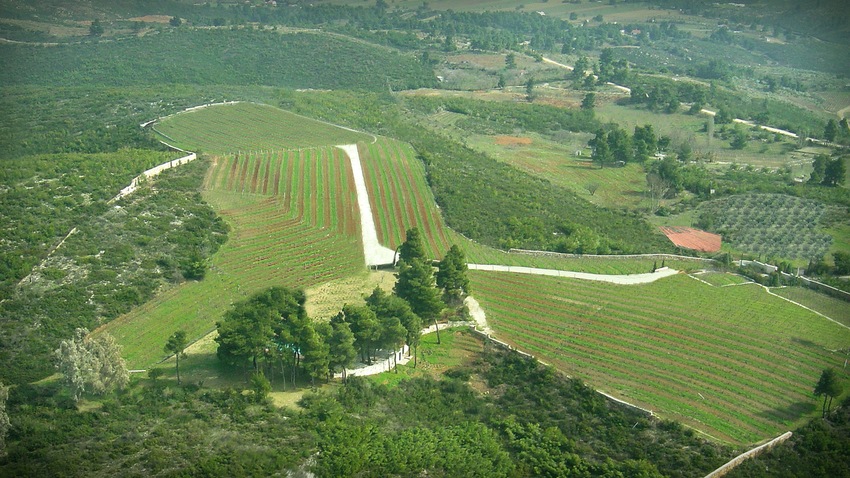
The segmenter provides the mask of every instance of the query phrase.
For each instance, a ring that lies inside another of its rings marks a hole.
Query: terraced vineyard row
[[[718,438],[737,443],[752,443],[796,427],[803,415],[816,407],[810,391],[824,368],[843,364],[843,355],[830,352],[850,343],[850,331],[768,294],[756,286],[712,287],[682,275],[641,286],[619,286],[594,282],[504,273],[471,272],[473,288],[497,336],[603,391],[689,425]]]
[[[184,149],[223,154],[247,151],[299,148],[335,144],[351,144],[360,141],[372,141],[372,135],[350,131],[301,116],[272,106],[249,103],[237,103],[212,106],[184,112],[167,118],[156,124],[156,131],[162,135],[164,140]]]
[[[437,208],[431,191],[426,181],[424,168],[410,145],[381,137],[375,144],[359,144],[359,151],[378,234],[378,238],[382,245],[394,249],[404,241],[405,231],[416,226],[423,234],[427,251],[433,258],[440,258],[451,246],[445,226]]]
[[[296,218],[305,220],[308,224],[322,228],[333,228],[342,233],[354,236],[358,231],[358,213],[356,209],[356,192],[353,185],[353,175],[347,158],[340,149],[332,147],[249,153],[241,153],[217,159],[216,166],[211,172],[205,185],[206,189],[253,195],[274,196],[281,203],[285,213],[294,212]]]
[[[142,368],[152,365],[163,356],[161,349],[170,334],[179,329],[186,330],[192,340],[199,338],[214,328],[216,322],[230,305],[258,290],[275,285],[304,288],[362,273],[364,262],[352,172],[349,163],[340,150],[329,147],[300,151],[234,156],[219,159],[207,174],[204,197],[231,226],[230,238],[212,259],[210,270],[202,282],[188,282],[157,296],[154,300],[109,324],[105,327],[124,347],[124,355],[131,368]]]

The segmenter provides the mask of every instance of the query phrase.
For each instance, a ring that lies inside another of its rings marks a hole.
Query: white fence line
[[[182,165],[197,159],[196,153],[192,152],[186,156],[169,161],[156,166],[145,171],[140,175],[135,177],[128,186],[124,188],[114,197],[107,202],[107,204],[112,204],[122,198],[134,192],[143,181],[156,176],[168,169]]]
[[[516,254],[538,256],[560,257],[565,258],[595,258],[618,259],[639,259],[643,258],[650,259],[675,259],[690,260],[708,262],[718,262],[714,259],[672,254],[645,254],[613,255],[583,254],[562,253],[550,251],[534,250],[511,248],[507,253]]]
[[[718,478],[724,476],[741,463],[748,459],[756,456],[785,441],[792,436],[792,432],[789,431],[785,433],[765,444],[759,446],[739,455],[706,476],[705,478]]]
[[[796,278],[810,287],[821,291],[833,297],[850,302],[850,293],[821,282],[806,277],[801,275],[794,275],[779,271],[781,275],[787,278]],[[778,267],[757,261],[747,260],[734,261],[742,267],[750,265],[760,268],[765,273],[769,274],[778,271]]]
[[[504,342],[494,338],[491,335],[477,329],[472,324],[469,329],[475,334],[483,338],[487,342],[492,343],[506,350],[515,352],[527,358],[532,359],[545,366],[550,367],[550,365],[538,359],[533,355],[518,349]],[[649,416],[650,417],[655,417],[654,413],[650,410],[645,409],[636,405],[614,397],[606,393],[596,389],[594,391],[610,400],[622,405],[632,408]],[[568,378],[573,378],[568,375],[564,375]]]

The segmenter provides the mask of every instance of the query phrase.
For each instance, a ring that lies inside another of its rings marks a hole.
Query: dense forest
[[[2,473],[19,476],[56,475],[108,476],[118,470],[128,476],[175,473],[219,475],[267,475],[304,466],[319,476],[419,476],[424,468],[433,476],[659,476],[686,477],[703,474],[725,462],[732,450],[707,442],[677,424],[648,418],[645,414],[613,404],[578,381],[561,378],[555,371],[512,353],[486,351],[464,366],[449,371],[443,379],[423,378],[405,380],[392,388],[367,379],[353,378],[337,393],[308,394],[300,401],[301,410],[274,407],[265,400],[230,389],[214,390],[195,386],[177,387],[164,380],[134,380],[126,391],[105,399],[100,409],[78,412],[70,398],[51,385],[22,385],[13,389],[7,405],[17,411],[6,457],[0,459]]]

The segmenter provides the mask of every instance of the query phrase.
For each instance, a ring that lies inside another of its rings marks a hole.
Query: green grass
[[[697,274],[693,276],[714,286],[722,287],[726,286],[730,286],[753,283],[753,281],[746,277],[731,273],[717,272],[707,272],[703,273]]]
[[[164,358],[162,347],[170,334],[179,329],[185,330],[192,341],[204,336],[215,327],[215,323],[230,305],[258,290],[275,285],[303,288],[362,273],[364,264],[351,171],[347,161],[333,148],[283,152],[270,156],[221,157],[209,171],[203,196],[232,228],[229,239],[212,259],[209,271],[202,282],[188,282],[162,292],[151,301],[103,327],[123,345],[124,355],[130,368],[145,368]],[[327,216],[319,213],[317,195],[319,178],[332,168],[345,173],[332,175],[329,171],[328,202],[342,205],[336,209],[337,226],[332,228]],[[275,166],[264,170],[267,177],[279,177],[277,195],[272,188],[266,194],[251,192],[267,181],[259,177],[252,182],[247,171],[258,170],[263,163]]]
[[[823,314],[849,327],[850,327],[850,303],[804,287],[785,287],[781,288],[772,288],[771,291],[775,294],[789,299]]]
[[[155,128],[164,141],[184,149],[214,153],[233,153],[239,151],[256,151],[301,148],[338,144],[351,144],[360,141],[371,141],[373,136],[363,133],[355,132],[295,114],[272,106],[249,103],[238,103],[212,106],[180,113],[167,118],[156,124]]]
[[[750,140],[743,150],[732,150],[729,141],[716,137],[709,142],[706,134],[703,129],[708,117],[701,115],[690,115],[681,113],[671,114],[653,112],[645,109],[619,105],[612,103],[605,103],[594,109],[601,120],[615,122],[628,131],[633,132],[635,126],[651,124],[658,135],[671,137],[673,152],[682,142],[689,142],[696,158],[702,155],[710,155],[713,162],[747,164],[757,167],[780,168],[791,163],[793,158],[785,153],[785,145],[789,140],[778,143]],[[762,134],[744,125],[743,128],[754,135]],[[716,125],[715,130],[718,134],[723,125]]]
[[[464,328],[440,330],[441,343],[437,344],[435,333],[422,336],[418,351],[419,357],[415,368],[412,358],[407,364],[399,365],[397,371],[384,372],[370,377],[373,381],[393,387],[405,379],[425,376],[438,377],[449,368],[453,368],[468,363],[478,353],[482,351],[483,345],[480,339]]]
[[[843,364],[844,355],[829,351],[844,348],[850,339],[850,331],[810,312],[770,295],[758,286],[712,287],[682,274],[642,286],[619,286],[594,282],[501,273],[470,272],[474,291],[498,337],[603,391],[693,427],[719,439],[738,444],[753,443],[797,427],[817,411],[811,391],[822,369]]]
[[[592,273],[601,274],[634,274],[651,272],[653,267],[659,267],[663,265],[677,270],[688,271],[714,268],[713,263],[695,259],[683,259],[679,258],[663,260],[649,257],[645,258],[639,258],[615,256],[573,257],[559,256],[539,256],[527,254],[511,253],[482,245],[470,240],[455,232],[450,230],[450,239],[464,251],[468,263],[518,266]]]
[[[590,150],[586,149],[587,142],[594,135],[583,133],[573,133],[556,141],[534,134],[526,136],[531,140],[531,144],[510,143],[498,137],[478,135],[472,135],[466,140],[470,146],[530,174],[548,180],[554,184],[568,188],[592,203],[611,208],[636,208],[643,205],[646,184],[644,168],[638,164],[629,164],[623,168],[600,168],[592,163],[590,157]],[[588,184],[598,184],[598,188],[593,195],[586,188]],[[582,151],[584,156],[575,156],[576,151]]]

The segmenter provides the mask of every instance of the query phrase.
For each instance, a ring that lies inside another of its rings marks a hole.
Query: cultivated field
[[[417,226],[425,240],[426,251],[434,258],[440,258],[451,246],[442,218],[426,181],[424,166],[410,145],[393,140],[382,138],[373,144],[360,144],[359,149],[371,205],[380,243],[385,246],[394,249],[404,241],[406,230]]]
[[[717,288],[682,274],[644,286],[620,286],[586,281],[497,273],[470,272],[473,288],[497,336],[600,390],[653,411],[665,418],[677,420],[719,439],[741,444],[753,443],[797,427],[818,408],[811,391],[824,367],[841,367],[845,354],[830,351],[850,344],[850,330],[768,294],[756,284]]]
[[[847,302],[818,292],[804,287],[781,287],[770,289],[774,294],[784,297],[814,310],[850,327],[850,307]],[[846,344],[845,348],[850,348],[850,344]]]
[[[164,119],[154,126],[164,141],[184,149],[209,153],[232,153],[244,151],[276,150],[340,144],[349,144],[361,141],[373,141],[373,136],[363,133],[355,132],[298,115],[272,106],[249,103],[237,103],[217,105],[183,112]]]
[[[710,229],[723,235],[723,240],[738,249],[753,254],[763,254],[776,257],[804,259],[823,255],[829,250],[831,243],[831,236],[819,231],[821,217],[827,212],[827,206],[814,200],[779,194],[748,194],[730,196],[700,204],[699,214],[711,224]]]
[[[188,282],[162,293],[150,302],[103,327],[124,346],[124,354],[130,368],[145,368],[164,358],[162,347],[169,335],[179,328],[186,330],[191,340],[198,339],[213,329],[224,311],[233,303],[260,289],[276,285],[304,288],[362,273],[364,265],[352,173],[348,161],[338,148],[327,147],[268,154],[235,155],[218,159],[209,171],[203,196],[231,226],[230,238],[213,258],[205,279],[200,282]]]

